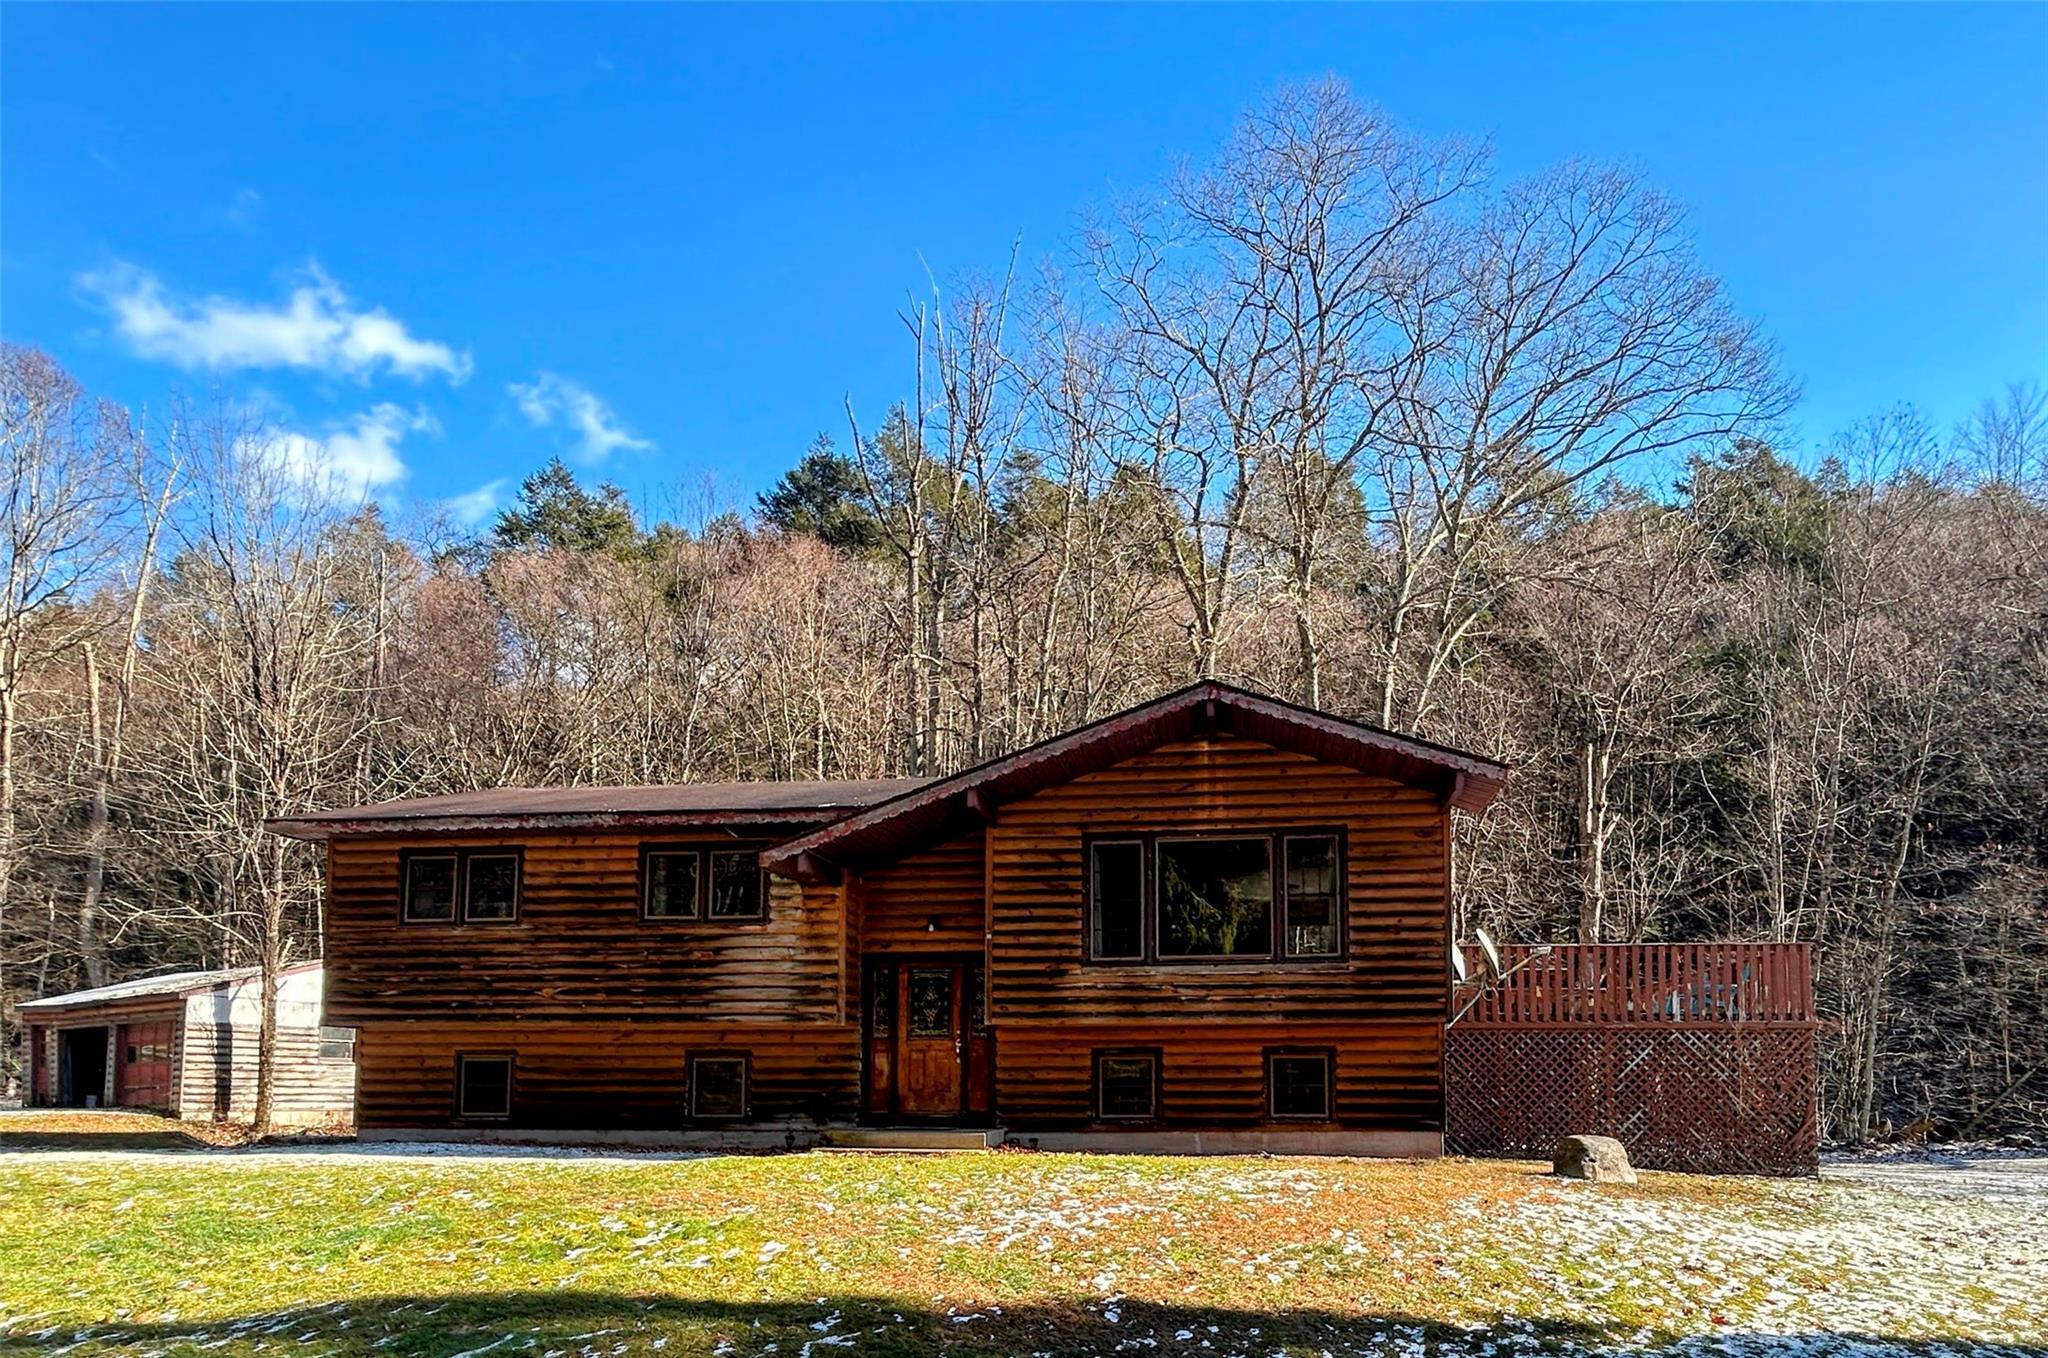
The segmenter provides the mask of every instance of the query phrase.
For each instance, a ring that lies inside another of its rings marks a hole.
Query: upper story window
[[[765,919],[768,899],[767,880],[756,850],[653,845],[642,852],[641,897],[643,918],[654,920],[703,920],[756,921]]]
[[[1162,834],[1091,840],[1088,846],[1087,956],[1096,961],[1228,962],[1326,959],[1342,956],[1343,843],[1336,832],[1283,830],[1186,835]]]
[[[509,923],[517,920],[523,854],[517,849],[479,848],[420,851],[403,855],[401,871],[401,914],[406,922],[454,922],[459,908],[464,923]]]

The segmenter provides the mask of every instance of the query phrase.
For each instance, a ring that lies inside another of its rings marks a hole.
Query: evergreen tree
[[[594,492],[584,489],[561,459],[555,458],[521,483],[517,505],[501,513],[493,530],[492,545],[499,550],[535,549],[598,552],[622,558],[638,554],[644,541],[624,492],[614,484],[601,483]]]
[[[843,551],[862,553],[875,549],[882,537],[874,516],[863,501],[858,469],[851,460],[839,454],[829,436],[820,434],[798,465],[784,474],[769,491],[756,497],[761,517],[781,532],[807,534]]]

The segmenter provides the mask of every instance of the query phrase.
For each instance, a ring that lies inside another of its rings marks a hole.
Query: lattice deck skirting
[[[1815,1026],[1810,1017],[1810,977],[1802,954],[1794,966],[1777,966],[1789,944],[1713,945],[1710,966],[1659,962],[1654,985],[1643,982],[1640,960],[1620,966],[1610,954],[1626,947],[1639,958],[1651,944],[1559,949],[1541,959],[1539,984],[1509,985],[1445,1034],[1446,1148],[1457,1154],[1548,1157],[1560,1136],[1589,1132],[1620,1138],[1638,1166],[1672,1170],[1807,1175],[1817,1172],[1818,1121]],[[1750,967],[1737,950],[1773,949],[1768,967]],[[1745,995],[1754,978],[1770,975],[1775,983]],[[1553,1016],[1573,1011],[1588,1016],[1574,1021]],[[1699,955],[1703,945],[1677,945]]]

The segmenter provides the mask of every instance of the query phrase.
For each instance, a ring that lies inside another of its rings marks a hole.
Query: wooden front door
[[[964,1110],[966,1043],[965,964],[960,962],[913,962],[902,965],[897,972],[898,1043],[896,1061],[896,1111],[911,1117],[942,1117],[958,1115]]]
[[[116,1100],[121,1107],[166,1108],[171,1106],[171,1079],[174,1024],[168,1021],[120,1025],[117,1039]]]

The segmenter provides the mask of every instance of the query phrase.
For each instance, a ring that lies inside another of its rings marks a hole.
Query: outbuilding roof
[[[158,997],[177,997],[208,991],[220,986],[254,979],[260,975],[260,967],[170,972],[23,1002],[17,1008],[24,1012],[85,1007],[107,1002]],[[286,974],[321,965],[317,960],[285,968]]]
[[[323,841],[336,835],[405,831],[513,828],[537,824],[561,827],[617,827],[739,824],[781,826],[794,833],[923,786],[929,780],[912,778],[851,780],[718,782],[632,786],[509,787],[399,800],[303,814],[267,821],[267,829],[295,838]]]
[[[1436,791],[1448,805],[1474,814],[1483,811],[1503,788],[1508,771],[1505,764],[1211,680],[1203,681],[1025,749],[916,788],[789,841],[763,854],[764,863],[780,872],[803,875],[817,868],[860,867],[899,856],[1009,801],[1105,768],[1165,743],[1206,735],[1241,737]]]

